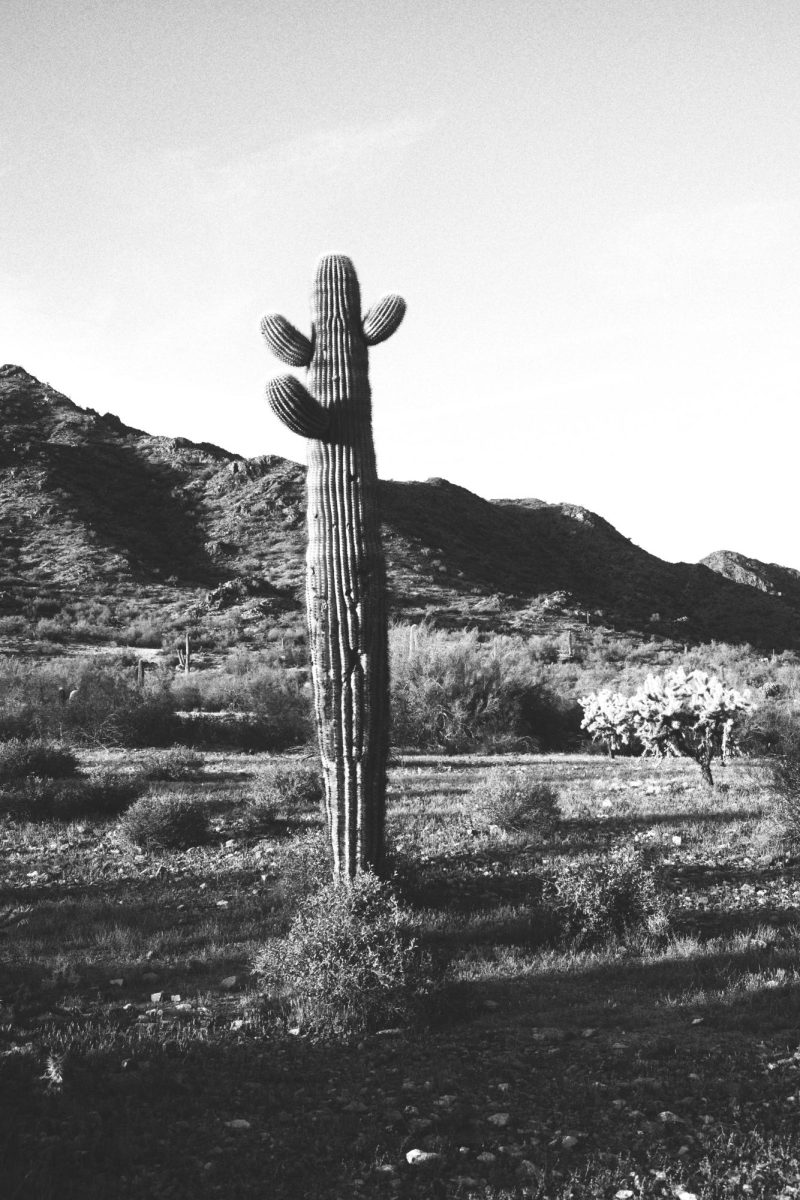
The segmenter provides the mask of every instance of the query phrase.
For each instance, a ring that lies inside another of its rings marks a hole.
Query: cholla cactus
[[[308,439],[307,516],[307,611],[315,709],[326,796],[326,812],[336,878],[352,878],[363,869],[380,866],[383,854],[389,712],[385,565],[380,536],[367,349],[389,337],[401,323],[406,303],[397,295],[388,295],[362,317],[358,279],[350,259],[334,254],[319,261],[312,298],[313,320],[310,340],[278,314],[266,315],[261,329],[273,353],[289,366],[308,367],[308,389],[292,374],[271,380],[266,395],[275,414],[293,431]]]
[[[716,758],[723,760],[735,751],[736,722],[752,706],[748,696],[725,687],[718,679],[698,670],[688,673],[681,667],[662,676],[648,676],[643,687],[631,700],[631,711],[637,735],[647,753],[659,756],[670,753],[686,755],[699,763],[704,778],[709,785],[713,784],[711,762]]]
[[[671,754],[691,757],[699,764],[704,779],[710,785],[714,784],[710,765],[715,758],[723,760],[735,751],[736,726],[743,713],[752,707],[748,696],[725,687],[718,679],[698,670],[687,673],[682,667],[663,676],[649,675],[641,689],[628,699],[619,693],[601,692],[580,700],[584,708],[583,726],[598,740],[604,741],[612,751],[637,741],[641,743],[645,755],[660,757]]]
[[[581,727],[587,730],[594,741],[598,741],[605,745],[611,757],[624,748],[630,746],[635,740],[634,728],[630,710],[630,701],[623,694],[604,690],[598,693],[578,699],[584,710],[584,715]]]

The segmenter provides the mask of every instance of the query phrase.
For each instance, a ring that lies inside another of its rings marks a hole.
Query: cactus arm
[[[373,346],[387,339],[397,330],[406,312],[406,304],[401,296],[394,294],[388,294],[369,309],[362,322],[362,327],[365,340],[368,346]]]
[[[293,326],[286,318],[276,313],[267,313],[261,321],[261,331],[272,353],[283,362],[292,367],[308,367],[311,362],[313,350],[312,342]]]
[[[267,386],[267,399],[275,415],[293,432],[307,438],[321,439],[327,431],[330,423],[330,413],[315,399],[301,382],[295,376],[287,375],[272,379]]]

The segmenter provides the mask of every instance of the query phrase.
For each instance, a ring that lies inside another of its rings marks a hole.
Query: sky
[[[800,5],[792,0],[307,0],[0,0],[4,45],[0,90],[0,361],[19,364],[75,401],[152,433],[212,442],[245,455],[277,454],[304,462],[306,446],[271,414],[264,399],[266,381],[287,369],[270,356],[258,329],[264,311],[279,311],[308,333],[310,287],[320,254],[347,253],[359,272],[364,308],[390,290],[405,296],[409,312],[396,335],[370,352],[374,434],[380,474],[393,479],[444,477],[485,497],[529,497],[584,505],[660,558],[690,562],[721,548],[800,569],[796,511],[800,309]]]

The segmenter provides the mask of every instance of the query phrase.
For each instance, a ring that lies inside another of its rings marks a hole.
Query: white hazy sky
[[[409,314],[395,337],[371,353],[375,438],[381,475],[402,480],[442,476],[484,495],[571,501],[598,511],[634,541],[662,557],[691,561],[722,547],[800,568],[796,515],[800,322],[800,4],[793,0],[154,0],[0,0],[0,362],[17,362],[76,401],[151,432],[210,441],[247,455],[277,453],[303,461],[305,446],[274,419],[264,401],[265,381],[280,370],[258,334],[261,313],[277,309],[307,331],[311,280],[318,255],[337,250],[354,258],[366,306],[390,289],[406,296]]]

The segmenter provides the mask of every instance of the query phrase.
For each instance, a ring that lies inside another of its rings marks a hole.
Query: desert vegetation
[[[717,788],[708,790],[692,760],[593,756],[413,756],[396,759],[389,774],[386,879],[363,874],[355,891],[332,890],[314,757],[198,752],[203,764],[166,755],[179,780],[153,780],[154,750],[77,748],[72,773],[47,780],[64,787],[105,774],[132,786],[124,811],[12,812],[0,816],[3,858],[0,1017],[0,1181],[4,1195],[42,1197],[263,1195],[266,1180],[274,1197],[445,1196],[501,1200],[513,1197],[790,1197],[796,1184],[800,1147],[796,1122],[798,985],[797,767],[790,751],[773,763],[741,757],[721,768]]]
[[[320,764],[313,749],[308,677],[294,660],[281,666],[276,651],[224,654],[188,674],[166,663],[142,673],[129,655],[0,659],[0,842],[0,1191],[37,1197],[262,1195],[267,1180],[275,1197],[406,1196],[509,1200],[513,1197],[790,1197],[796,1184],[800,1147],[796,1129],[800,761],[794,733],[800,674],[796,658],[715,643],[695,648],[587,633],[581,640],[444,631],[425,624],[391,628],[393,750],[387,798],[385,866],[381,878],[365,871],[353,889],[333,889]],[[735,758],[716,759],[711,789],[691,757],[645,758],[640,743],[619,743],[614,759],[591,741],[580,699],[605,692],[630,697],[679,668],[717,678],[726,693],[747,691]]]

